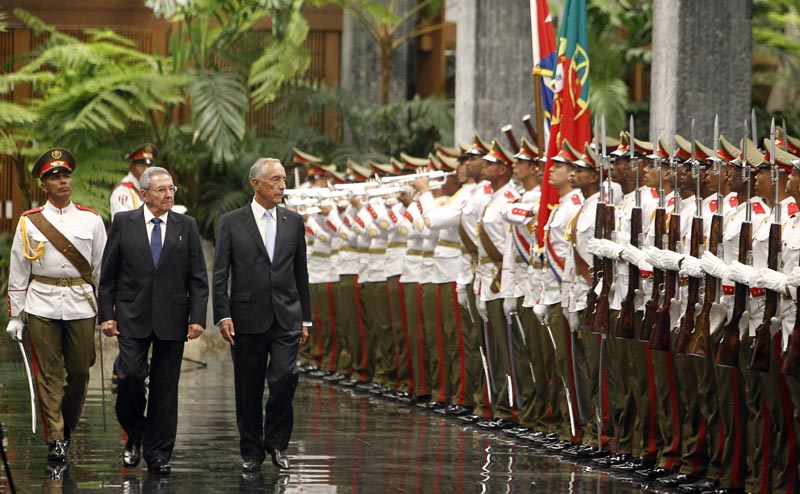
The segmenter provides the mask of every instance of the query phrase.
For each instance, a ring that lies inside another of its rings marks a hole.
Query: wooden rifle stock
[[[532,124],[530,119],[530,115],[525,115],[522,120],[533,142],[537,142],[537,132]],[[539,152],[543,154],[543,150],[540,149]]]
[[[613,260],[605,257],[602,261],[603,268],[602,269],[602,286],[601,291],[595,306],[594,320],[592,322],[592,332],[605,335],[609,334],[610,322],[609,302],[611,285],[613,280]],[[615,209],[613,205],[605,205],[603,237],[610,241],[615,229]]]
[[[589,291],[587,295],[587,304],[582,323],[582,327],[592,329],[593,325],[597,301],[596,289],[602,275],[602,258],[593,255],[592,283]],[[602,238],[605,220],[605,216],[606,208],[602,203],[598,203],[596,207],[595,226],[595,238]]]
[[[636,310],[635,305],[635,295],[640,285],[640,269],[632,262],[629,266],[629,271],[628,290],[621,306],[618,323],[616,329],[616,337],[627,339],[633,339],[635,335],[634,316]],[[639,240],[642,230],[642,213],[641,208],[633,208],[630,222],[631,234],[630,243],[635,247],[639,247]]]
[[[513,153],[517,153],[520,148],[512,129],[513,129],[512,125],[508,124],[501,129],[505,134],[510,146]]]
[[[678,275],[678,271],[667,270],[665,274],[665,291],[663,303],[656,313],[650,342],[651,350],[666,351],[670,351],[671,341],[670,335],[671,331],[670,309],[672,300],[676,294],[676,287]],[[670,224],[667,248],[673,251],[677,251],[677,246],[680,239],[680,215],[675,211],[670,218]]]
[[[750,369],[768,373],[770,366],[770,353],[771,337],[770,330],[772,318],[777,314],[777,308],[779,297],[778,293],[768,289],[765,295],[765,306],[763,319],[756,332],[753,352],[751,356],[750,365]],[[781,252],[781,225],[778,223],[773,223],[770,228],[769,236],[768,259],[768,269],[778,270],[778,258]],[[774,207],[781,207],[779,203]]]
[[[796,313],[797,313],[794,325],[788,341],[787,349],[785,354],[781,371],[782,373],[790,375],[800,375],[800,318],[797,317],[800,313],[800,293],[798,293],[796,303]]]
[[[664,282],[665,272],[662,270],[653,267],[653,288],[651,298],[646,302],[644,319],[640,336],[641,341],[649,341],[653,331],[653,327],[655,323],[655,316],[660,305],[660,291]],[[663,238],[666,228],[666,211],[662,208],[658,208],[655,213],[654,229],[655,229],[654,247],[661,249],[663,248]]]
[[[717,299],[717,289],[718,283],[717,278],[706,274],[705,279],[704,301],[701,310],[696,319],[694,332],[691,335],[687,349],[687,354],[694,356],[702,357],[707,356],[710,342],[710,316],[712,307]],[[708,250],[716,255],[721,241],[722,215],[715,214],[712,218],[708,243]]]
[[[725,367],[738,367],[740,338],[740,323],[746,308],[750,288],[745,284],[735,282],[734,301],[732,316],[723,327],[723,335],[717,353],[716,364]],[[748,257],[752,240],[752,224],[748,222],[743,222],[740,229],[738,262],[748,265]]]
[[[699,302],[700,288],[700,278],[688,277],[688,292],[686,309],[682,317],[675,351],[679,354],[685,354],[687,350],[690,338],[695,326],[695,318],[696,306]],[[692,221],[691,233],[690,256],[699,257],[699,248],[703,234],[702,217],[695,216]]]

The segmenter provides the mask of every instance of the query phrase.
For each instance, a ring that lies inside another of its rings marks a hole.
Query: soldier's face
[[[129,170],[134,177],[138,180],[144,172],[150,166],[144,161],[135,161],[130,163]]]
[[[786,192],[790,195],[796,199],[800,196],[800,172],[797,168],[793,168],[792,172],[789,175],[788,180],[786,186]]]
[[[549,181],[549,185],[558,189],[569,184],[569,177],[572,166],[554,160],[550,170]]]
[[[710,192],[717,192],[718,186],[718,175],[719,175],[712,165],[708,167],[704,175],[703,182]]]
[[[738,193],[746,190],[745,187],[745,182],[743,176],[742,169],[738,167],[734,167],[729,169],[727,176],[727,181],[729,186],[731,190]]]
[[[467,161],[462,161],[458,166],[456,175],[458,182],[462,184],[467,182],[469,176],[469,172],[468,168]]]
[[[532,162],[525,160],[516,160],[513,166],[513,178],[520,181],[524,181],[525,180],[534,173],[534,168],[531,164]]]
[[[468,170],[470,177],[477,181],[481,180],[482,169],[483,163],[482,157],[478,155],[471,155],[467,162]]]
[[[771,179],[770,169],[759,169],[755,177],[755,189],[756,195],[765,198],[774,198],[774,183]]]
[[[653,188],[658,188],[659,184],[658,177],[659,172],[658,168],[653,166],[652,162],[648,161],[645,165],[643,170],[642,181],[642,185]]]
[[[68,200],[71,195],[72,189],[72,184],[71,173],[67,171],[63,171],[57,173],[51,174],[41,180],[41,190],[47,194],[48,198],[56,200],[60,199],[64,199]]]
[[[572,170],[569,175],[569,182],[572,187],[585,191],[591,184],[599,179],[598,173],[590,169],[576,166]]]
[[[696,181],[694,177],[692,167],[690,166],[680,166],[680,174],[679,178],[681,189],[691,191],[695,194],[696,188]]]
[[[613,161],[609,173],[610,177],[613,182],[619,183],[623,183],[627,181],[627,172],[629,168],[629,160],[626,158],[622,158],[620,157]]]

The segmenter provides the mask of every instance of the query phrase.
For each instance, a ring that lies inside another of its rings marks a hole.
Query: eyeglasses
[[[174,193],[178,192],[178,187],[176,186],[172,186],[168,187],[159,187],[155,189],[152,190],[152,192],[159,195],[163,195],[170,191]],[[147,188],[149,189],[143,189],[141,190],[147,191],[151,191],[151,189]]]

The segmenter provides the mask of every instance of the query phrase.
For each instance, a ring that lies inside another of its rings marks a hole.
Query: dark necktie
[[[162,235],[161,231],[160,224],[163,221],[159,218],[155,217],[151,220],[153,224],[153,229],[151,234],[150,245],[151,252],[154,265],[155,266],[159,265],[158,264],[162,249]]]

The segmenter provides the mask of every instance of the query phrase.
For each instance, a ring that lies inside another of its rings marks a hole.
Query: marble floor
[[[301,378],[295,401],[295,431],[288,451],[293,467],[287,474],[279,474],[268,461],[257,475],[241,473],[234,409],[232,367],[228,352],[221,350],[206,351],[203,362],[184,360],[180,389],[180,416],[177,442],[172,462],[173,474],[165,477],[149,475],[144,467],[128,471],[121,466],[122,435],[114,415],[113,395],[105,388],[105,430],[103,423],[103,401],[99,365],[92,369],[89,396],[70,454],[69,469],[56,471],[45,462],[46,449],[40,425],[36,434],[31,433],[30,408],[25,372],[17,347],[8,340],[0,346],[0,417],[5,435],[5,448],[16,492],[79,493],[107,492],[146,493],[266,492],[285,493],[572,493],[618,494],[655,491],[629,477],[615,477],[506,438],[498,433],[487,433],[453,420],[365,394],[343,389],[316,380]],[[13,492],[5,471],[0,468],[0,494]],[[110,353],[107,349],[104,361],[106,379],[110,374]]]

